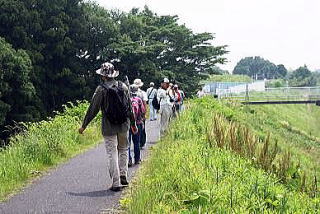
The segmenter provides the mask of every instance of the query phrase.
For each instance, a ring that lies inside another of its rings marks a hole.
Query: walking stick
[[[129,114],[130,118],[130,127],[133,134],[137,134],[138,133],[138,129],[136,123],[133,110],[131,104],[131,97],[132,99],[131,94],[130,83],[128,77],[129,76],[125,76],[126,80],[125,81],[126,86],[127,84],[128,90],[129,106],[130,116]]]

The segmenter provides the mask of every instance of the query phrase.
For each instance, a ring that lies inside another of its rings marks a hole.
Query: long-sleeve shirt
[[[174,105],[170,102],[170,98],[168,94],[168,91],[165,90],[161,88],[161,89],[158,90],[157,97],[158,101],[160,101],[160,109],[161,107],[162,106],[167,105],[171,106]]]
[[[157,94],[157,89],[153,88],[155,87],[150,87],[149,89],[148,87],[146,94],[147,92],[147,96],[148,100],[153,100],[154,96],[158,95]]]
[[[82,125],[83,128],[86,128],[87,126],[94,118],[102,108],[102,103],[105,102],[107,106],[108,104],[108,100],[102,100],[106,98],[103,95],[103,90],[106,90],[101,86],[99,85],[96,89],[91,101],[90,105],[88,109]],[[104,111],[102,111],[102,125],[101,129],[103,137],[104,136],[110,136],[115,135],[118,133],[123,133],[128,131],[130,122],[129,117],[128,120],[124,123],[119,125],[117,124],[112,124],[108,119]],[[114,80],[110,80],[103,83],[108,87],[111,87],[112,85],[119,84]],[[128,96],[128,90],[127,86],[123,83],[123,88],[125,92],[126,96]]]

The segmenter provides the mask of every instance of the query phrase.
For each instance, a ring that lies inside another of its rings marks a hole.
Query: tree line
[[[295,87],[312,86],[320,85],[320,72],[311,72],[306,65],[300,67],[292,71],[288,71],[284,65],[282,64],[277,65],[261,57],[258,56],[254,57],[246,57],[240,60],[235,67],[232,74],[240,74],[249,76],[256,80],[260,80],[269,79],[267,80],[276,79],[280,80],[276,82],[275,86],[281,87],[282,86],[286,86],[287,82],[291,86]]]
[[[226,46],[214,46],[210,43],[215,37],[210,33],[195,33],[184,25],[178,23],[178,16],[160,16],[153,12],[149,8],[139,9],[134,8],[128,13],[117,10],[108,10],[94,3],[80,0],[0,0],[0,119],[1,139],[8,135],[3,131],[7,125],[13,125],[13,121],[37,121],[51,115],[53,111],[60,110],[63,104],[77,100],[90,99],[95,88],[99,81],[94,72],[104,61],[112,61],[116,68],[121,71],[120,79],[127,75],[130,80],[137,78],[158,83],[163,77],[167,77],[179,84],[187,93],[191,93],[197,89],[199,82],[204,76],[198,73],[209,73],[216,63],[225,63]]]

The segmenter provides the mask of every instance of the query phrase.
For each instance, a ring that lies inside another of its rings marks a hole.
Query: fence
[[[235,93],[230,90],[228,93],[225,93],[219,98],[224,99],[229,99],[248,102],[269,101],[320,101],[320,87],[294,87],[272,88],[267,88],[263,91],[258,91],[250,90],[249,86],[246,86],[246,90],[239,93]]]

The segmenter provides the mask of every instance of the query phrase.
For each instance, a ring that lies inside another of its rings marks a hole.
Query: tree
[[[286,74],[286,70],[284,66],[282,65],[277,66],[273,63],[258,56],[254,57],[247,57],[243,59],[240,60],[235,67],[233,71],[234,74],[240,74],[247,75],[253,78],[254,79],[271,79],[284,78]]]
[[[36,88],[37,95],[41,101],[37,107],[44,117],[47,113],[60,108],[62,104],[82,98],[87,89],[83,78],[84,72],[79,58],[80,50],[83,50],[87,42],[86,26],[84,8],[81,0],[62,0],[50,1],[28,0],[0,0],[0,34],[15,48],[26,50],[30,57],[34,68],[31,74],[31,79]]]
[[[304,65],[293,71],[289,76],[289,85],[292,86],[298,87],[311,86],[315,86],[317,83],[317,81],[312,74],[312,72],[308,69],[306,65]]]
[[[115,10],[108,10],[94,3],[81,0],[57,0],[53,1],[27,0],[0,0],[0,35],[17,50],[23,49],[27,55],[23,58],[28,66],[27,73],[30,90],[35,102],[29,103],[24,102],[19,104],[29,106],[33,108],[32,112],[37,112],[36,118],[42,119],[52,114],[53,110],[60,110],[62,105],[70,101],[90,99],[99,79],[94,71],[105,61],[112,61],[120,72],[120,81],[126,74],[131,81],[135,78],[140,78],[147,82],[151,81],[159,83],[165,76],[180,84],[186,92],[195,91],[200,80],[205,77],[201,73],[211,72],[217,63],[224,63],[225,46],[214,46],[210,43],[214,38],[211,33],[194,33],[184,25],[178,24],[178,16],[159,16],[146,7],[142,10],[134,8],[128,13]],[[0,120],[3,124],[10,124],[15,117],[2,116],[12,111],[13,105],[1,99],[0,108],[2,113]],[[5,92],[9,93],[5,82],[1,80],[1,97]],[[18,100],[24,100],[25,94],[16,94]],[[24,120],[28,121],[28,114],[24,114]],[[18,70],[14,69],[12,74],[17,75]],[[30,61],[26,60],[28,55]]]
[[[30,75],[32,68],[30,59],[27,53],[23,50],[14,50],[11,45],[7,43],[4,39],[0,37],[0,51],[1,49],[0,58],[0,127],[3,131],[5,125],[13,125],[14,121],[18,122],[25,121],[35,121],[41,117],[34,106],[37,101],[35,98],[35,89],[30,79]],[[0,136],[4,136],[5,133],[0,133]]]
[[[287,70],[283,64],[279,64],[278,66],[277,64],[277,73],[282,77],[286,77],[288,71]]]

